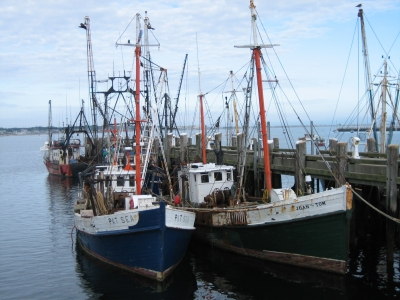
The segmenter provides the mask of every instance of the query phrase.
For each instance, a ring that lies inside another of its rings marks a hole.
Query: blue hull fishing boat
[[[78,242],[85,251],[98,259],[115,266],[158,281],[164,281],[184,257],[194,229],[195,213],[183,210],[167,204],[174,196],[171,188],[169,197],[161,197],[148,190],[150,194],[145,195],[146,190],[143,186],[146,178],[146,174],[151,168],[151,159],[152,139],[155,126],[149,121],[142,121],[140,114],[141,107],[140,102],[140,39],[141,29],[136,44],[128,44],[135,46],[136,66],[136,118],[128,120],[135,123],[135,140],[128,143],[134,147],[124,147],[125,152],[120,151],[122,143],[121,135],[114,124],[113,144],[115,148],[115,154],[110,158],[110,163],[93,167],[80,174],[81,185],[83,186],[82,194],[75,204],[74,209],[75,213],[74,218]],[[141,137],[141,123],[147,123],[142,126],[154,130],[147,136]],[[139,17],[137,14],[137,28],[140,28]]]
[[[194,227],[194,214],[174,208],[161,201],[153,205],[153,197],[145,195],[132,198],[140,204],[136,209],[125,209],[101,216],[90,216],[92,210],[83,210],[75,214],[75,225],[77,229],[77,238],[79,243],[86,252],[99,259],[110,264],[158,281],[163,281],[179,263],[185,255]]]

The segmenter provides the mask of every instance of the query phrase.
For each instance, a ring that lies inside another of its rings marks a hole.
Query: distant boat
[[[71,137],[68,126],[63,137],[56,140],[52,140],[51,125],[51,100],[49,100],[49,114],[48,139],[40,149],[41,151],[45,152],[43,156],[44,163],[50,175],[54,175],[77,178],[79,173],[83,171],[88,167],[87,163],[81,161],[80,148],[82,147],[80,139],[69,139]]]

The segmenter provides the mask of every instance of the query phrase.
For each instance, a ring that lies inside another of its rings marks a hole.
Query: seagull
[[[362,7],[362,4],[361,3],[356,6],[357,7]]]

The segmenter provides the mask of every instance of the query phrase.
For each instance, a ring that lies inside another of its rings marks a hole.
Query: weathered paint
[[[268,204],[256,205],[248,204],[242,207],[214,209],[188,209],[196,212],[196,237],[206,242],[226,250],[263,259],[340,273],[346,273],[348,242],[348,222],[351,216],[351,210],[346,209],[353,196],[346,185],[340,188],[328,190],[320,193],[289,200],[285,200]]]
[[[84,250],[93,256],[112,265],[158,281],[163,281],[179,263],[184,256],[194,229],[194,223],[195,213],[183,211],[167,206],[163,202],[150,208],[141,208],[121,211],[108,215],[94,217],[90,216],[85,217],[80,214],[75,213],[75,225],[77,229],[77,239]]]
[[[196,226],[195,237],[216,247],[244,255],[250,256],[265,260],[268,260],[310,268],[317,269],[339,273],[346,273],[347,269],[348,247],[348,223],[349,219],[348,212],[344,211],[339,213],[312,218],[312,217],[301,220],[291,221],[253,226],[224,226],[218,227]]]

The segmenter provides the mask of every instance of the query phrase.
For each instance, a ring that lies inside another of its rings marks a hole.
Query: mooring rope
[[[395,218],[387,214],[375,207],[362,197],[352,188],[351,187],[352,192],[362,201],[374,210],[385,217],[392,221],[396,222],[396,223],[400,224],[400,219]]]
[[[73,236],[73,231],[76,227],[75,228],[75,223],[71,230],[70,237],[71,235],[71,241],[73,245],[74,243],[73,239],[72,234]]]

